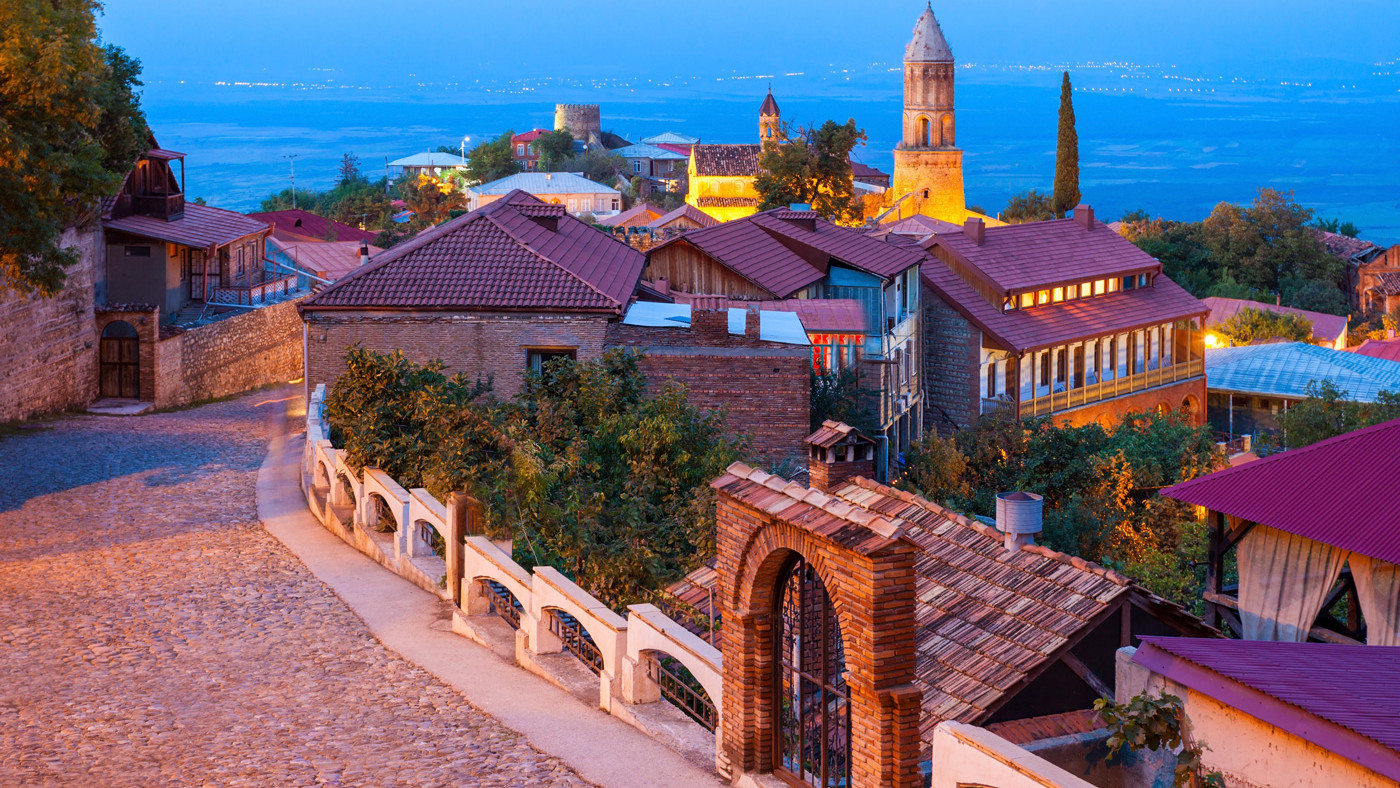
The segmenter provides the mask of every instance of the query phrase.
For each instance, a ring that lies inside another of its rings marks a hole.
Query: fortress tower
[[[772,94],[770,87],[767,95],[761,106],[759,119],[760,143],[763,143],[770,139],[781,138],[782,134],[779,108]]]
[[[904,101],[902,142],[894,152],[895,168],[891,198],[896,200],[907,195],[898,212],[901,217],[920,214],[959,224],[967,217],[962,170],[962,151],[955,147],[954,96],[954,58],[930,5],[918,19],[904,59]]]
[[[575,139],[587,143],[601,140],[601,130],[600,107],[596,104],[556,104],[554,127],[556,131],[567,128]]]

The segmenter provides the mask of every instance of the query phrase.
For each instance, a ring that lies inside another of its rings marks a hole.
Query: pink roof
[[[253,213],[246,214],[251,218],[264,222],[273,227],[273,237],[290,241],[326,241],[330,240],[339,241],[373,242],[377,236],[375,232],[363,230],[301,209],[290,209],[278,211]]]
[[[879,230],[902,234],[923,236],[932,233],[944,233],[961,232],[963,226],[922,215],[915,215],[906,218],[886,223],[880,226]]]
[[[1400,339],[1377,340],[1369,339],[1356,348],[1350,348],[1351,351],[1367,356],[1400,362]]]
[[[1400,418],[1197,478],[1161,490],[1162,495],[1395,564],[1400,564],[1400,510],[1381,480],[1400,478]]]
[[[646,260],[641,253],[567,214],[562,206],[547,204],[518,189],[481,208],[426,231],[410,241],[379,254],[374,261],[302,303],[305,309],[352,308],[621,312],[636,290]]]
[[[599,219],[598,223],[605,226],[618,227],[648,227],[661,213],[648,204],[642,203],[616,215]]]
[[[266,232],[269,227],[265,223],[232,211],[186,202],[184,217],[172,221],[140,215],[134,215],[103,221],[106,230],[123,232],[142,237],[156,239],[195,248],[205,248],[224,245],[248,236]]]
[[[360,267],[359,252],[362,244],[357,241],[309,241],[295,242],[279,241],[278,246],[301,267],[323,278],[335,281],[343,277]],[[382,250],[371,248],[371,253],[382,253]]]
[[[1215,297],[1207,297],[1200,300],[1211,310],[1205,324],[1207,328],[1228,321],[1242,310],[1247,308],[1276,313],[1298,315],[1312,322],[1314,338],[1324,340],[1330,345],[1346,334],[1348,323],[1348,317],[1315,312],[1242,299]]]
[[[682,155],[689,156],[694,145],[685,145],[670,143],[655,143],[655,146],[671,152],[677,153]]]
[[[1400,647],[1147,636],[1133,660],[1162,675],[1392,779],[1400,779],[1400,726],[1396,722],[1396,711],[1400,706],[1400,682],[1385,679],[1400,676]],[[1324,676],[1352,678],[1343,682],[1320,680]]]
[[[1095,221],[1093,230],[1086,229],[1074,218],[984,228],[984,244],[978,245],[960,231],[937,235],[930,243],[943,247],[981,273],[990,283],[1003,292],[1016,291],[1149,271],[1160,271],[1160,263],[1131,242],[1111,230],[1103,223]]]
[[[654,247],[651,252],[677,242],[689,243],[778,298],[788,297],[823,278],[833,260],[884,278],[889,278],[920,263],[922,256],[918,251],[872,238],[857,230],[838,226],[809,212],[775,209],[707,228],[691,231],[680,237]]]
[[[540,128],[518,134],[513,136],[513,141],[528,142],[532,141],[538,138],[542,135],[550,132],[550,130]]]
[[[654,226],[663,230],[667,225],[683,217],[697,223],[701,228],[712,227],[720,222],[699,209],[687,203],[658,218],[654,222]]]

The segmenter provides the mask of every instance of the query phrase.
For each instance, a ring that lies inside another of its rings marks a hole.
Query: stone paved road
[[[0,786],[588,785],[565,764],[532,748],[522,737],[472,707],[443,683],[384,649],[346,606],[258,524],[253,488],[281,395],[261,393],[192,410],[134,418],[82,416],[56,422],[50,430],[0,438]]]

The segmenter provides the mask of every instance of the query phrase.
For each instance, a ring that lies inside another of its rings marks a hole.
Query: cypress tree
[[[1079,185],[1078,143],[1072,99],[1072,87],[1067,70],[1063,75],[1060,104],[1056,164],[1053,191],[1053,208],[1057,218],[1062,218],[1079,203],[1081,196]]]

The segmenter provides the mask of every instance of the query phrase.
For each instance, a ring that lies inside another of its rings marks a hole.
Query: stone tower
[[[556,104],[555,117],[555,130],[568,129],[575,139],[587,143],[595,143],[601,140],[601,128],[600,107],[596,104]]]
[[[962,170],[962,151],[955,146],[954,101],[955,64],[953,56],[930,5],[917,21],[904,58],[904,101],[902,142],[894,152],[895,167],[892,200],[911,195],[899,206],[900,217],[921,214],[959,224],[967,217]]]
[[[782,134],[779,108],[772,94],[770,87],[767,95],[761,106],[759,119],[760,143],[763,143],[770,139],[780,138]]]

